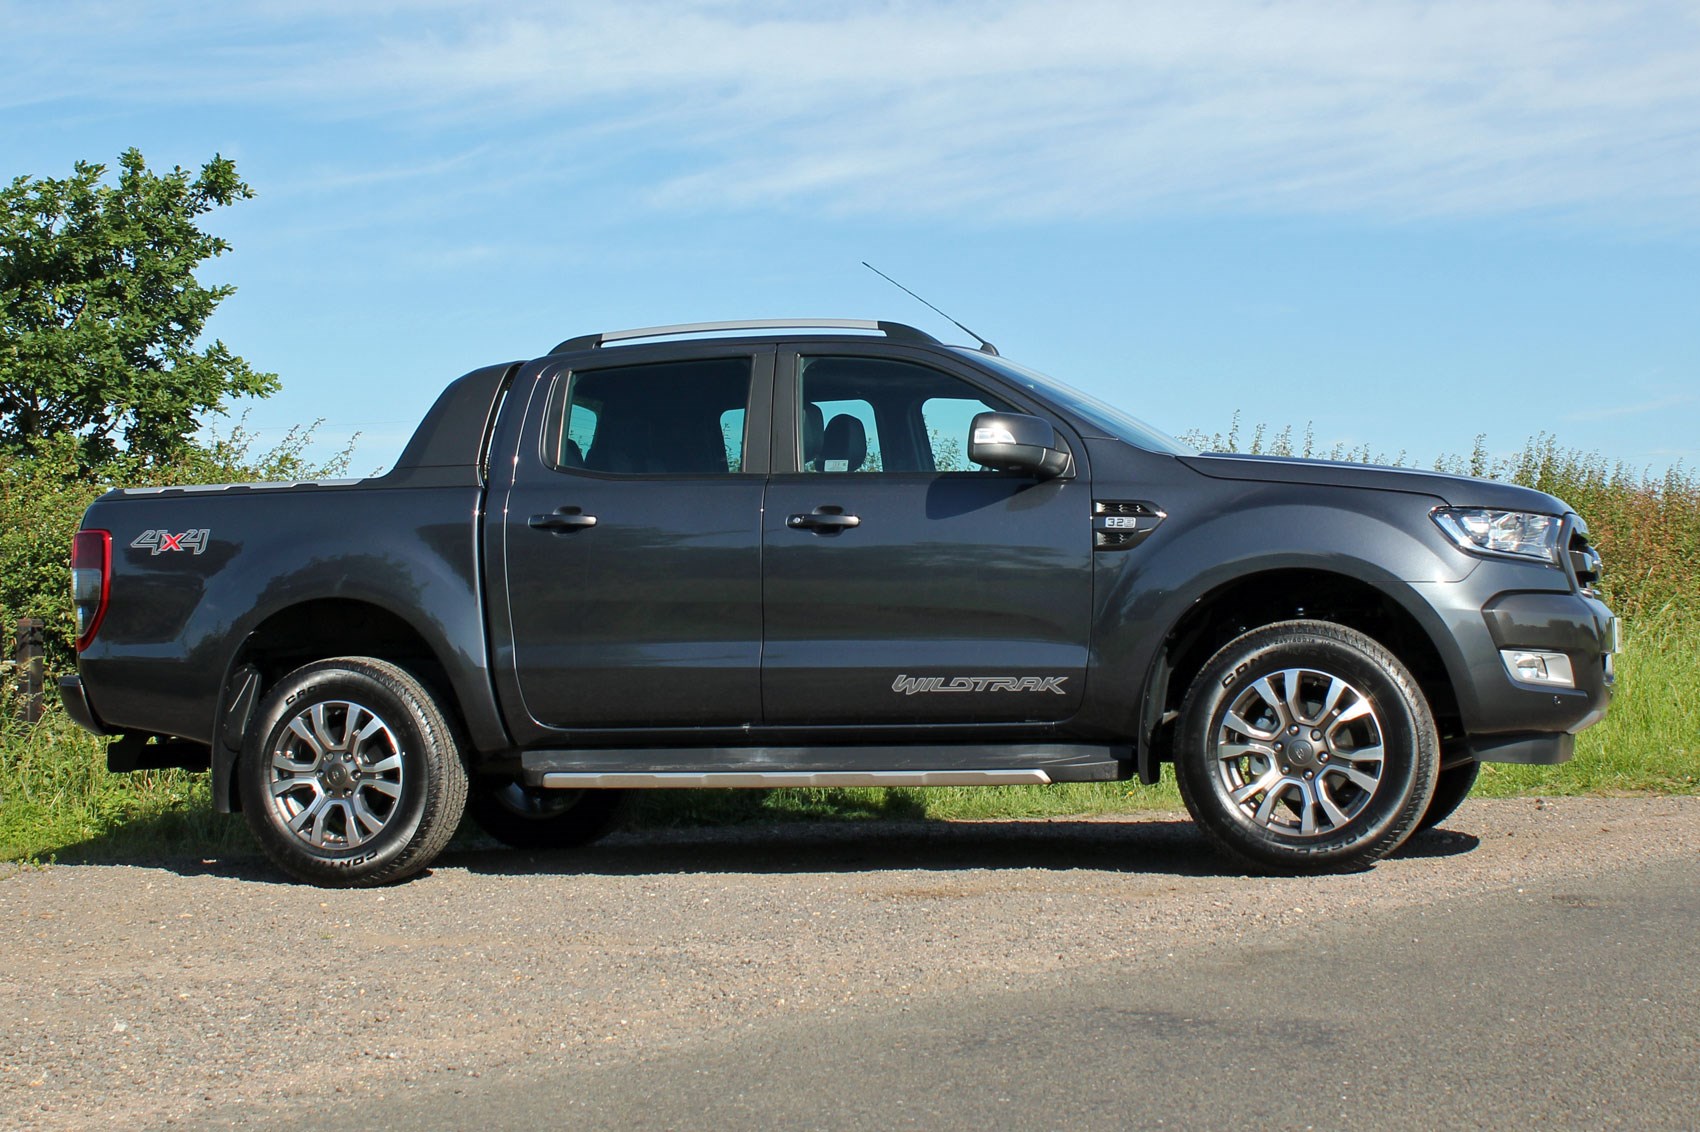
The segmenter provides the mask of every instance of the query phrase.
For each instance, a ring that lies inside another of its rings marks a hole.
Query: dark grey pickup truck
[[[1557,498],[1511,485],[1424,472],[1315,461],[1204,455],[989,348],[951,347],[901,323],[825,320],[666,327],[575,337],[539,359],[476,370],[449,385],[388,474],[356,481],[110,491],[90,507],[73,549],[80,675],[60,682],[68,712],[111,743],[110,768],[207,768],[217,808],[240,809],[279,868],[315,884],[379,884],[426,868],[468,811],[495,838],[532,848],[584,844],[608,830],[629,790],[650,788],[1027,784],[1156,778],[1170,762],[1195,821],[1241,864],[1285,872],[1363,867],[1454,810],[1485,761],[1557,763],[1608,707],[1617,624],[1594,590],[1601,568],[1583,521]]]

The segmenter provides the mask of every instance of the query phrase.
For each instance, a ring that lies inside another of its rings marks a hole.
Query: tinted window
[[[573,373],[551,408],[544,457],[552,467],[622,474],[661,474],[684,475],[725,474],[741,470],[745,421],[751,369],[749,358],[662,363]]]

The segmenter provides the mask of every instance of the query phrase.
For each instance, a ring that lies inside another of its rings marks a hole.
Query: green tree
[[[116,186],[103,183],[105,165],[79,161],[68,179],[17,177],[0,195],[0,450],[29,456],[51,438],[74,437],[82,472],[103,466],[121,451],[143,463],[177,463],[190,450],[204,414],[221,412],[232,395],[267,396],[279,387],[277,375],[257,371],[218,340],[198,347],[206,320],[235,287],[203,285],[194,275],[200,264],[229,250],[226,241],[199,229],[198,217],[253,195],[230,161],[217,155],[194,175],[178,167],[162,175],[149,171],[139,150],[122,153]]]

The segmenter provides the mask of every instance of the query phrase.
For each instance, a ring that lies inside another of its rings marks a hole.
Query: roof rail
[[[616,342],[647,338],[673,337],[716,332],[748,330],[813,329],[843,329],[879,331],[894,341],[943,346],[939,340],[923,331],[905,324],[881,320],[827,319],[765,319],[681,324],[614,331],[578,336],[559,343],[549,353],[554,354],[592,349]]]

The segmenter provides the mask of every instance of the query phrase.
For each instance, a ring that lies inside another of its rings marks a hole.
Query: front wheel
[[[1198,825],[1229,855],[1258,869],[1281,872],[1321,872],[1362,868],[1396,849],[1417,827],[1431,800],[1439,762],[1439,741],[1429,704],[1408,669],[1382,645],[1356,630],[1324,621],[1287,621],[1253,630],[1226,645],[1205,664],[1190,688],[1182,708],[1175,768],[1182,797]]]
[[[425,869],[451,839],[464,810],[468,783],[453,730],[427,690],[407,671],[383,660],[349,657],[308,664],[285,677],[264,697],[237,770],[244,815],[263,850],[282,871],[297,879],[325,886],[371,886],[401,879]]]

